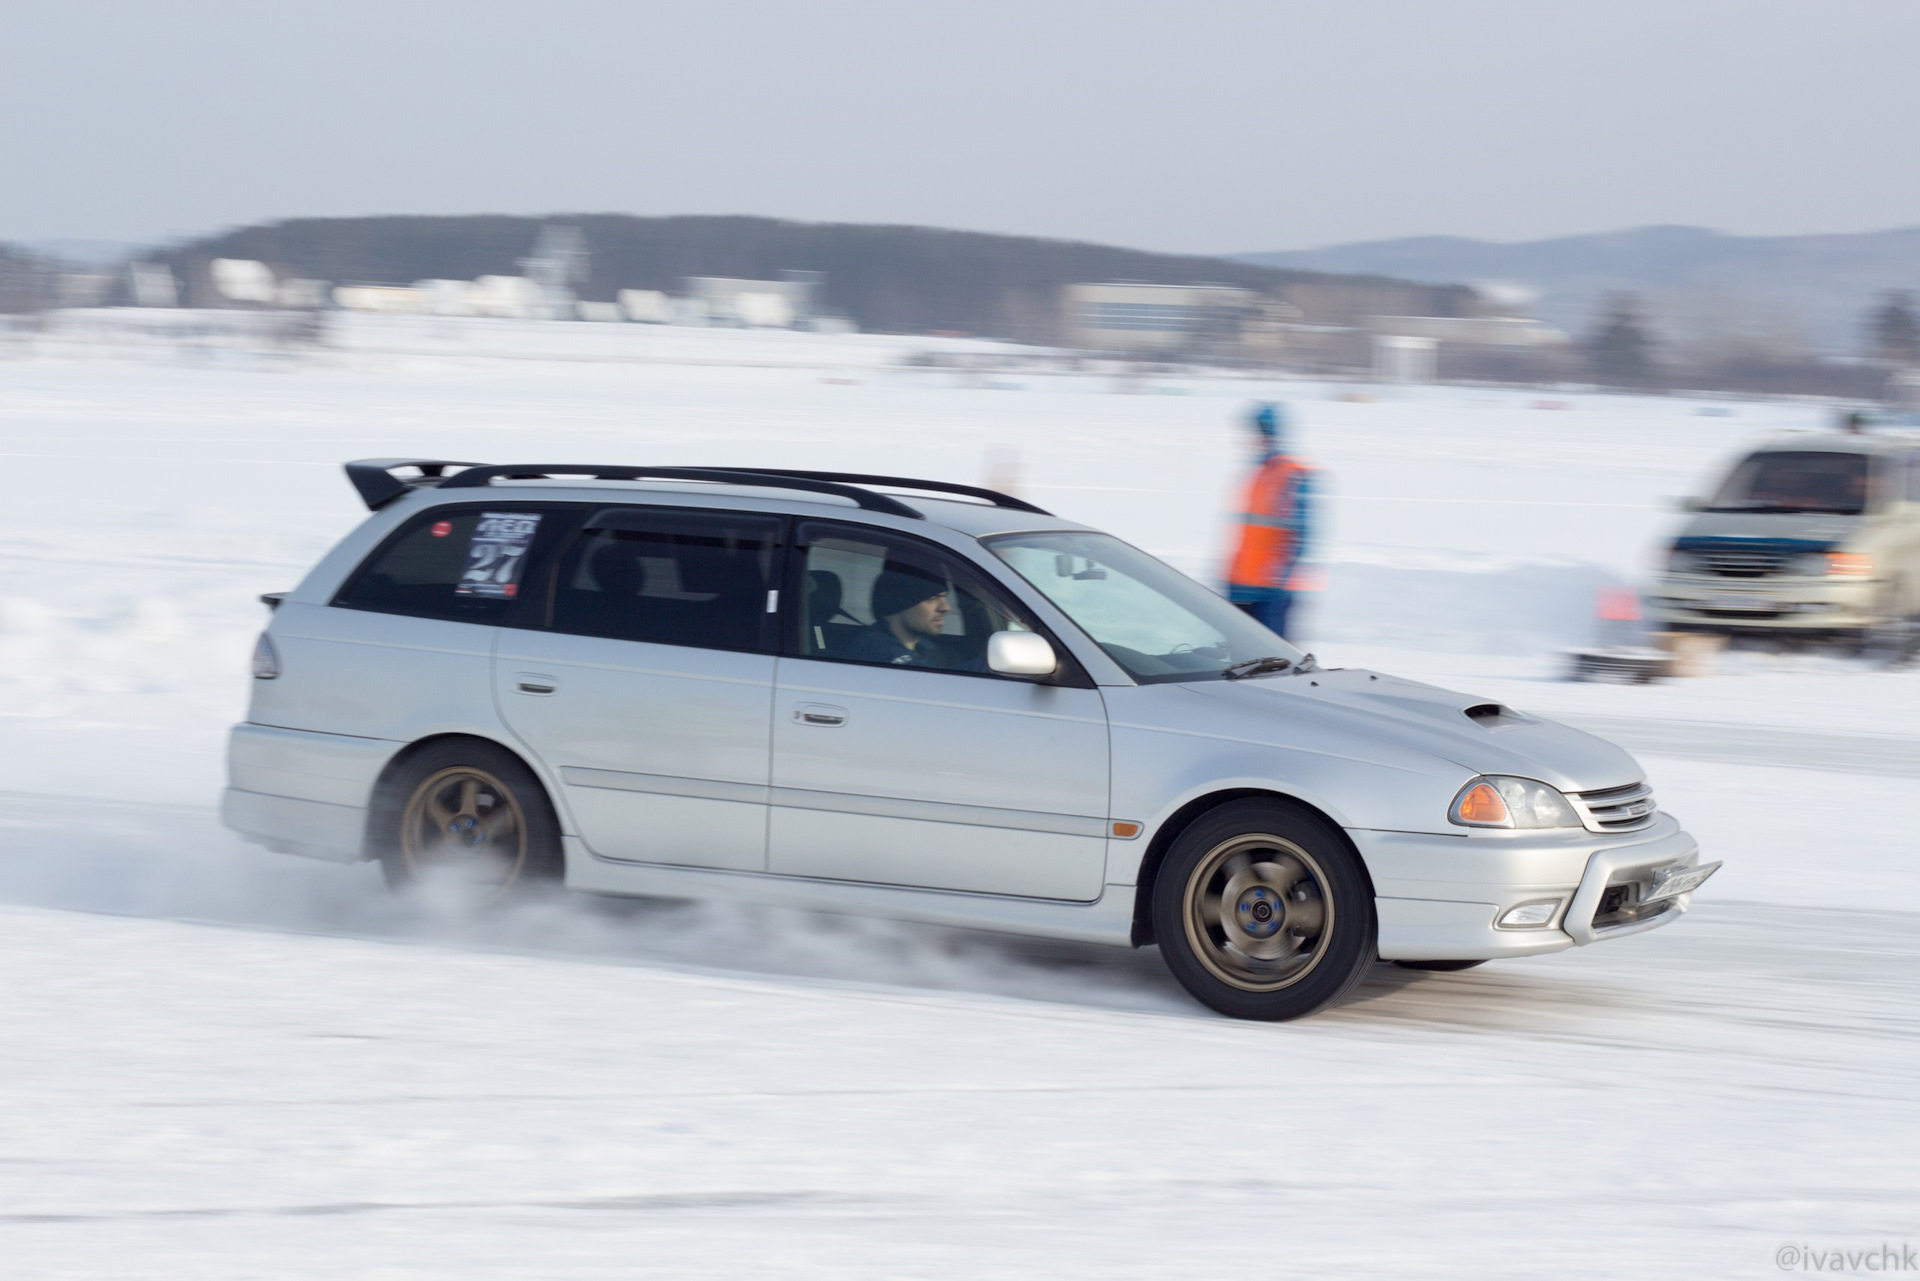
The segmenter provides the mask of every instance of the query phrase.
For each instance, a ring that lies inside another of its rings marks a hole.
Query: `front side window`
[[[1751,455],[1738,465],[1705,509],[1714,512],[1765,512],[1783,514],[1859,515],[1868,508],[1870,497],[1877,497],[1870,488],[1871,459],[1867,454],[1847,452],[1774,450]]]
[[[1144,683],[1220,679],[1230,666],[1272,656],[1298,663],[1303,653],[1215,593],[1162,562],[1109,535],[1078,532],[1045,532],[1006,535],[984,540],[985,545],[1064,612],[1135,680]]]
[[[559,560],[552,581],[551,627],[556,631],[626,640],[737,651],[761,651],[773,648],[769,595],[777,574],[780,520],[750,514],[633,508],[609,510],[590,519]]]
[[[418,617],[492,624],[506,620],[527,582],[532,553],[554,513],[522,507],[503,506],[498,508],[439,509],[421,514],[374,552],[337,596],[333,604],[349,608]]]
[[[800,527],[797,583],[801,607],[796,613],[796,652],[803,657],[989,675],[986,659],[987,639],[996,631],[1035,629],[1025,614],[960,559],[933,545],[864,528],[811,522]]]

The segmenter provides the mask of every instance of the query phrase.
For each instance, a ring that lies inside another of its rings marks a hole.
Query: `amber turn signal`
[[[1872,554],[1832,552],[1827,554],[1827,570],[1830,575],[1849,577],[1869,577],[1873,571],[1873,559]]]
[[[1461,822],[1477,825],[1506,825],[1511,821],[1506,802],[1490,784],[1482,782],[1469,790],[1457,803],[1456,814]]]
[[[1138,836],[1142,829],[1140,823],[1123,821],[1114,821],[1111,825],[1111,832],[1114,837],[1125,839],[1130,839]]]

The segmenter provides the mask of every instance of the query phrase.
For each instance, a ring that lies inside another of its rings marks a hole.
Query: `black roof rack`
[[[345,464],[346,475],[370,510],[376,510],[421,485],[439,483],[447,467],[474,467],[473,463],[450,460],[379,458],[350,461]],[[413,478],[394,476],[394,471],[403,468],[417,468],[421,475]]]
[[[482,488],[495,479],[531,480],[578,476],[599,480],[625,480],[658,479],[783,488],[828,494],[851,500],[862,509],[915,519],[924,519],[923,514],[896,499],[854,486],[795,474],[744,469],[561,464],[557,465],[513,465],[474,465],[439,482],[441,489]]]
[[[990,489],[953,483],[858,473],[749,467],[728,469],[772,476],[782,476],[857,485],[873,485],[920,490],[932,493],[950,493],[982,499],[994,506],[1046,516],[1054,514],[1021,499]]]
[[[649,467],[618,465],[493,465],[447,460],[390,458],[356,460],[345,464],[346,474],[370,509],[377,509],[420,486],[435,485],[447,489],[484,487],[496,479],[536,480],[563,477],[586,477],[599,480],[681,480],[793,489],[847,498],[863,509],[923,520],[924,514],[892,497],[871,492],[866,486],[881,486],[971,497],[998,507],[1046,516],[1052,513],[1016,497],[982,487],[947,482],[870,474],[754,467]],[[393,474],[401,469],[417,469],[419,476],[405,477]],[[447,476],[446,468],[464,469]]]

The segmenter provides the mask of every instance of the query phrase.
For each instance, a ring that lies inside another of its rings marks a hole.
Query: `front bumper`
[[[1662,815],[1647,830],[1610,837],[1582,831],[1501,834],[1497,837],[1350,831],[1375,880],[1380,957],[1387,960],[1477,960],[1545,954],[1656,928],[1680,917],[1690,906],[1690,894],[1642,907],[1639,900],[1660,867],[1696,865],[1699,846],[1670,816]],[[1502,928],[1495,923],[1513,907],[1546,899],[1558,904],[1546,925],[1529,928]]]
[[[1651,603],[1657,623],[1718,629],[1810,632],[1861,629],[1877,622],[1873,606],[1882,586],[1871,579],[1777,575],[1752,578],[1731,578],[1713,575],[1671,574],[1663,576]]]

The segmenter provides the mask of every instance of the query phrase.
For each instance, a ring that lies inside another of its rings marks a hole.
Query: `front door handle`
[[[517,690],[521,693],[535,695],[551,695],[557,691],[558,683],[556,678],[544,674],[534,673],[518,673],[515,678]]]
[[[826,727],[843,725],[848,717],[845,708],[822,704],[808,703],[797,705],[794,710],[794,719],[803,724]]]

